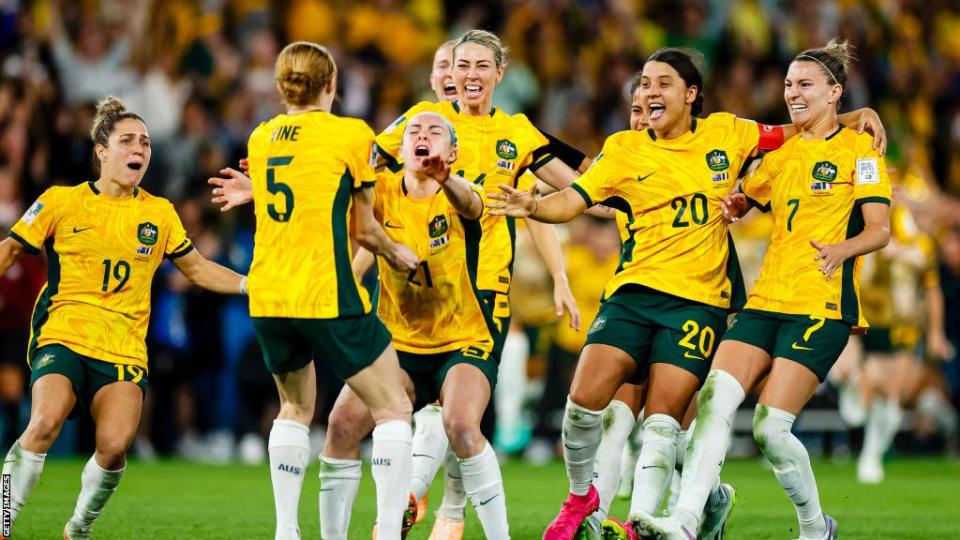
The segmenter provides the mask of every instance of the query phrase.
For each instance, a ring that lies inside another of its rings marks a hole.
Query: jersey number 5
[[[288,222],[291,216],[294,208],[294,195],[292,190],[289,185],[276,181],[276,168],[288,165],[292,162],[294,156],[281,156],[279,157],[272,157],[267,159],[267,168],[266,173],[267,189],[272,195],[282,194],[284,199],[283,211],[278,211],[277,206],[273,203],[267,204],[267,211],[269,216],[276,221],[281,222]]]

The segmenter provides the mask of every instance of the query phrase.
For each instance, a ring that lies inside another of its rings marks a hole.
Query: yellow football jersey
[[[262,124],[251,134],[248,144],[249,173],[252,183],[257,224],[253,259],[247,283],[251,316],[325,319],[365,314],[371,310],[367,292],[359,284],[351,270],[352,251],[350,239],[352,195],[360,189],[373,186],[376,177],[370,164],[374,133],[362,120],[342,118],[321,110],[292,115],[282,114]]]
[[[703,119],[694,119],[690,131],[674,139],[659,140],[652,131],[623,131],[610,136],[591,168],[572,185],[589,206],[600,203],[626,213],[626,225],[622,230],[623,246],[620,262],[603,295],[608,297],[625,284],[638,284],[679,297],[717,307],[739,309],[745,299],[739,266],[721,209],[721,201],[730,191],[744,162],[756,149],[760,135],[758,124],[726,113],[715,113]]]
[[[138,366],[147,370],[147,354],[145,342],[150,312],[150,293],[154,274],[164,257],[175,258],[190,252],[193,247],[171,203],[137,188],[131,197],[116,198],[99,192],[92,181],[71,187],[53,187],[43,193],[11,230],[10,235],[21,243],[28,252],[37,253],[44,248],[48,257],[48,282],[40,293],[34,309],[28,353],[28,362],[37,348],[54,343],[64,345],[79,354],[112,363]]]
[[[399,150],[407,120],[422,112],[436,112],[451,122],[455,129],[458,141],[458,154],[452,170],[469,181],[487,187],[484,192],[497,191],[499,183],[516,187],[519,179],[526,169],[535,170],[547,162],[551,157],[537,152],[547,146],[549,142],[530,122],[523,114],[509,115],[495,108],[489,116],[471,116],[461,113],[456,102],[421,102],[413,107],[377,136],[376,141],[380,153],[388,162],[391,170],[398,171]],[[514,249],[515,218],[492,216],[485,213],[481,219],[482,233],[479,275],[477,285],[479,289],[507,293],[510,287]]]
[[[395,349],[418,354],[434,354],[473,346],[489,353],[493,348],[488,316],[474,286],[477,269],[481,232],[480,221],[463,219],[441,190],[431,197],[415,199],[407,194],[402,173],[383,172],[379,175],[375,192],[375,210],[389,237],[413,249],[421,262],[414,272],[396,270],[380,257],[378,266],[380,283],[377,304],[378,314],[392,334]],[[483,189],[474,185],[476,192],[481,195]]]
[[[873,202],[890,204],[891,190],[885,162],[872,148],[872,136],[842,128],[826,139],[807,140],[794,136],[778,150],[767,154],[759,168],[742,182],[741,189],[755,204],[772,210],[775,225],[770,247],[765,256],[759,279],[751,292],[747,307],[788,314],[816,315],[831,319],[841,319],[855,326],[866,327],[867,323],[861,312],[859,300],[859,283],[862,261],[860,257],[848,259],[829,281],[818,269],[820,262],[814,259],[818,251],[808,243],[812,239],[824,244],[835,244],[859,234],[863,228],[862,204]]]

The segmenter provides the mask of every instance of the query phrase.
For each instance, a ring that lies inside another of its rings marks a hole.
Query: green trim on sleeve
[[[7,235],[12,238],[18,242],[23,246],[24,250],[31,254],[35,255],[40,253],[40,249],[36,247],[31,244],[26,240],[11,230]]]
[[[164,255],[165,259],[173,260],[181,257],[189,253],[196,248],[191,244],[187,246],[187,247],[180,251],[176,251],[172,253]]]
[[[581,186],[576,183],[572,183],[570,187],[576,191],[584,200],[588,208],[592,207],[594,204],[590,197],[585,190]]]
[[[534,163],[529,166],[529,170],[534,173],[542,167],[551,161],[556,157],[552,154],[548,154],[542,158],[538,161]]]
[[[885,204],[889,206],[891,205],[891,200],[885,197],[879,196],[872,196],[856,199],[855,204],[874,203],[880,203]]]
[[[376,183],[375,181],[365,181],[360,183],[360,187],[354,187],[350,190],[354,193],[357,193],[366,189],[370,189],[375,187]]]

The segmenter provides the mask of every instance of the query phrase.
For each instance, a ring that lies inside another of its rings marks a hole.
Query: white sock
[[[276,419],[270,432],[268,444],[268,450],[275,506],[276,520],[275,540],[300,538],[298,523],[298,509],[305,471],[309,460],[309,427],[291,420]]]
[[[347,540],[352,506],[357,494],[362,474],[361,461],[357,460],[328,458],[320,455],[320,479],[319,502],[321,536],[322,540]]]
[[[2,470],[2,477],[5,484],[9,477],[10,487],[9,507],[7,499],[3,499],[2,517],[0,517],[0,527],[4,528],[9,516],[10,527],[14,523],[28,496],[39,480],[44,464],[46,453],[41,454],[28,451],[20,446],[19,441],[15,441],[5,458]],[[3,530],[0,533],[8,536],[7,531]]]
[[[680,430],[680,422],[665,414],[653,414],[645,419],[643,425],[643,440],[640,455],[635,469],[634,484],[629,515],[646,514],[651,515],[655,514],[668,487],[676,465],[677,440]]]
[[[443,498],[440,506],[437,511],[438,514],[453,520],[463,521],[464,519],[466,500],[466,492],[464,488],[462,476],[458,459],[452,450],[448,450],[444,464],[445,473],[444,490]]]
[[[570,493],[581,496],[587,494],[592,483],[594,470],[594,462],[602,434],[601,421],[602,411],[591,411],[576,404],[568,397],[562,427],[563,452],[567,472],[570,484]]]
[[[754,438],[774,470],[774,474],[794,505],[797,512],[802,538],[819,538],[825,534],[825,524],[820,506],[818,491],[807,451],[803,445],[790,431],[796,416],[785,411],[759,404],[755,410],[753,429]]]
[[[496,455],[492,447],[487,443],[479,454],[459,461],[464,485],[483,528],[485,537],[489,539],[509,539],[509,528],[508,524],[504,489],[501,473]]]
[[[527,380],[526,373],[526,367],[530,349],[529,340],[523,332],[510,331],[506,337],[498,370],[498,382],[494,390],[495,396],[494,403],[498,428],[504,429],[509,431],[517,428],[521,422],[524,396]]]
[[[613,400],[603,413],[602,422],[602,438],[597,451],[594,468],[596,476],[594,484],[598,491],[600,498],[600,505],[593,517],[600,523],[607,517],[612,500],[620,480],[621,464],[624,446],[626,447],[635,423],[635,417],[628,405],[618,400]]]
[[[696,420],[695,418],[687,429],[682,429],[679,434],[677,440],[677,447],[676,470],[682,472],[686,452],[693,434],[693,432],[696,426]]]
[[[952,436],[957,432],[958,426],[957,413],[949,402],[940,391],[933,388],[928,388],[920,394],[917,400],[916,409],[922,414],[932,419],[936,425],[948,438]]]
[[[442,421],[442,408],[435,405],[427,405],[414,416],[415,422],[415,430],[413,435],[411,492],[415,495],[418,501],[426,494],[446,454],[449,445]]]
[[[412,468],[412,428],[408,422],[396,420],[382,423],[376,426],[373,432],[372,465],[372,472],[376,485],[377,503],[378,540],[399,540],[404,512],[408,505]]]
[[[642,442],[642,427],[643,413],[635,419],[633,430],[628,438],[627,444],[623,447],[622,460],[620,474],[620,484],[618,488],[618,493],[622,496],[627,497],[632,493],[633,475],[639,455]]]
[[[882,410],[884,417],[884,428],[883,451],[880,456],[892,446],[903,419],[903,410],[898,400],[894,399],[888,399],[883,401]]]
[[[99,516],[108,501],[116,489],[124,472],[125,468],[114,471],[105,470],[99,466],[93,455],[85,465],[81,477],[81,491],[79,495],[73,516],[71,520],[75,525],[84,530],[88,530]]]
[[[673,515],[690,531],[697,531],[708,496],[718,481],[720,471],[730,443],[736,410],[745,397],[745,390],[731,374],[721,370],[712,370],[698,396],[698,420],[687,448],[681,480],[681,490]]]

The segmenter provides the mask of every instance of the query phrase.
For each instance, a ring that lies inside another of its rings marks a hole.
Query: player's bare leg
[[[486,377],[478,367],[464,363],[453,366],[447,373],[441,388],[441,398],[444,426],[452,449],[459,459],[460,467],[464,489],[474,506],[487,538],[509,539],[504,487],[498,461],[493,448],[480,431],[480,423],[491,396],[491,389]]]
[[[143,403],[143,390],[137,385],[127,380],[103,386],[96,394],[91,405],[91,412],[96,428],[96,451],[84,467],[81,478],[81,489],[73,516],[65,526],[64,537],[71,540],[89,539],[92,526],[115,491],[125,470],[126,454],[137,432]]]
[[[10,477],[10,493],[9,508],[3,507],[4,518],[9,514],[11,528],[31,491],[35,486],[41,474],[47,452],[58,436],[64,422],[77,401],[70,382],[65,376],[58,374],[49,374],[38,379],[31,389],[32,400],[30,420],[24,432],[7,453],[2,470],[3,478]],[[10,536],[10,531],[0,531],[3,536]]]

